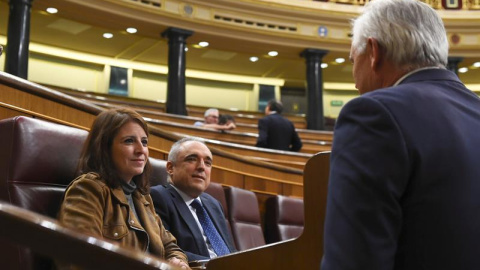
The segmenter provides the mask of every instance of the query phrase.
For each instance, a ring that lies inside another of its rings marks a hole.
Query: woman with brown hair
[[[165,229],[160,219],[156,213],[149,192],[149,176],[151,169],[148,158],[148,128],[146,123],[140,115],[131,109],[112,109],[100,113],[94,122],[84,146],[78,165],[79,176],[67,187],[62,205],[58,216],[60,223],[83,233],[115,243],[121,246],[148,253],[167,260],[172,264],[184,268],[188,268],[186,256],[176,243],[176,239]]]

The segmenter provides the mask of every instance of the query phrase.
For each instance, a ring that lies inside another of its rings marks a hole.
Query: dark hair
[[[109,187],[115,188],[120,186],[122,181],[114,165],[112,157],[112,143],[119,130],[127,123],[132,121],[138,123],[143,129],[148,137],[148,128],[147,124],[140,114],[131,109],[125,108],[118,108],[104,111],[99,114],[94,121],[88,136],[84,144],[83,148],[77,168],[79,174],[94,172],[100,175],[101,178],[104,179]],[[132,179],[143,194],[149,194],[149,178],[151,171],[151,166],[148,157],[142,174],[133,177]]]
[[[269,101],[267,105],[268,106],[270,111],[274,111],[279,114],[281,114],[283,110],[283,106],[281,102],[274,99],[273,99]]]
[[[233,116],[228,114],[221,114],[219,117],[218,123],[219,125],[223,125],[227,124],[228,121],[233,121],[231,122],[235,123],[235,120]]]

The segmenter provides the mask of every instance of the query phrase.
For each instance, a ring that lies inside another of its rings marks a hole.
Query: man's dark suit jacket
[[[208,250],[202,234],[190,210],[178,192],[171,185],[163,186],[159,185],[151,187],[150,193],[154,203],[157,214],[161,217],[164,227],[172,233],[176,237],[178,246],[184,250],[188,257],[188,261],[210,259]],[[232,237],[227,225],[221,204],[217,200],[207,193],[199,195],[203,205],[215,226],[231,252],[236,252],[233,242]]]
[[[281,115],[276,113],[265,116],[261,119],[259,119],[258,126],[259,133],[256,145],[258,147],[288,151],[301,151],[302,143],[298,135],[292,122]]]
[[[443,69],[429,69],[420,71],[409,76],[397,86],[370,92],[347,103],[340,113],[334,133],[331,161],[325,231],[325,252],[321,270],[356,269],[361,270],[392,269],[480,269],[480,99],[463,85],[454,73]]]

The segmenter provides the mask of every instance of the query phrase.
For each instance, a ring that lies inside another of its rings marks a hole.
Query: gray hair
[[[386,57],[400,68],[407,70],[411,70],[422,67],[431,66],[446,67],[448,59],[448,42],[446,32],[441,18],[431,7],[424,3],[417,0],[374,0],[365,5],[363,14],[356,19],[352,21],[353,27],[353,34],[352,47],[356,52],[360,54],[364,52],[367,44],[367,39],[371,37],[377,40],[382,50],[386,53]]]
[[[204,117],[206,117],[210,115],[212,113],[216,113],[220,112],[217,110],[219,109],[211,108],[207,110],[206,110],[204,114]]]
[[[203,139],[198,137],[184,137],[173,144],[170,150],[168,157],[168,161],[172,162],[174,165],[176,162],[178,157],[178,153],[179,153],[181,149],[183,144],[187,142],[193,141],[201,143],[208,147]]]

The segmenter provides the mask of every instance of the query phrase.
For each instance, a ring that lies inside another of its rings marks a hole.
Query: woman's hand
[[[168,260],[172,265],[177,266],[183,269],[190,269],[188,265],[189,264],[187,264],[183,261],[175,257],[172,258]]]

